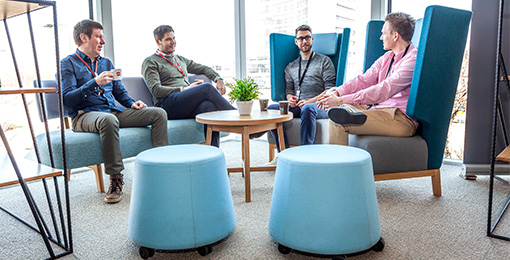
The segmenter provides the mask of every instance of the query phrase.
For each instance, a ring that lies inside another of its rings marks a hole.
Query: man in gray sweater
[[[324,94],[326,90],[335,87],[336,77],[335,68],[330,58],[326,56],[312,51],[312,46],[314,39],[310,26],[306,25],[301,25],[295,31],[295,43],[300,51],[300,56],[295,60],[288,64],[285,70],[286,92],[286,97],[290,105],[289,111],[292,112],[295,118],[301,118],[301,125],[300,132],[302,145],[313,144],[315,140],[316,124],[316,119],[328,118],[327,111],[318,108],[316,101]],[[278,141],[277,130],[270,130],[273,137]],[[279,104],[272,104],[267,109],[279,109]],[[288,147],[287,137],[284,136],[286,148]],[[281,151],[278,142],[276,142],[278,151]]]
[[[172,27],[168,25],[160,25],[153,32],[158,48],[155,53],[145,59],[142,65],[142,74],[147,85],[153,97],[153,101],[155,105],[164,109],[167,113],[168,119],[194,119],[196,115],[206,112],[236,109],[221,95],[225,94],[225,90],[222,79],[219,74],[209,67],[195,62],[182,56],[175,54],[176,42],[174,31]],[[188,73],[203,74],[216,83],[216,89],[212,84],[201,81],[193,82],[188,82]],[[213,130],[211,144],[219,148],[219,133]],[[207,129],[204,125],[204,136]]]

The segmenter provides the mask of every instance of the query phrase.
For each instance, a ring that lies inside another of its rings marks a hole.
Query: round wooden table
[[[276,129],[277,128],[281,150],[285,149],[283,129],[282,126],[283,122],[292,120],[294,114],[290,113],[286,115],[280,115],[279,110],[273,110],[261,111],[253,109],[250,115],[239,115],[238,110],[227,110],[203,113],[196,116],[196,121],[207,125],[206,144],[211,144],[212,131],[236,133],[242,135],[242,151],[243,167],[233,168],[229,168],[227,172],[242,172],[245,179],[245,202],[251,202],[250,179],[250,171],[274,171],[276,166],[256,167],[250,167],[249,138],[249,134]]]

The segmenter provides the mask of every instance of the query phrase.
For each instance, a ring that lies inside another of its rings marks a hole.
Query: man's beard
[[[301,50],[302,52],[307,53],[311,51],[312,47],[313,46],[305,46],[307,47],[303,47]]]

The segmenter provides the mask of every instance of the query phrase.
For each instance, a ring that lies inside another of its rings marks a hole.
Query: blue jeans
[[[307,104],[301,109],[298,107],[289,107],[289,111],[293,113],[294,118],[301,118],[300,134],[301,140],[301,145],[306,145],[313,144],[315,140],[316,126],[316,120],[321,119],[328,118],[327,112],[326,110],[318,109],[316,103],[310,103],[312,104]],[[277,130],[275,129],[270,131],[272,135],[275,140],[276,146],[278,151],[280,151]],[[285,132],[285,127],[283,124],[284,136],[284,140],[286,148],[289,148],[287,136]],[[279,104],[273,104],[268,107],[268,109],[272,109],[279,110]]]
[[[216,89],[211,83],[205,83],[180,92],[170,94],[160,102],[160,106],[167,112],[168,119],[195,119],[195,116],[201,113],[222,110],[231,110],[235,109]],[[219,132],[213,130],[211,145],[219,147]],[[206,133],[207,127],[205,124],[204,129],[204,136]]]

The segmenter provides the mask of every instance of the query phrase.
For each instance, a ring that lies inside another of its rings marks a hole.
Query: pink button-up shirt
[[[343,100],[343,103],[355,105],[360,105],[377,104],[372,108],[398,108],[406,115],[406,108],[416,59],[417,49],[411,44],[407,52],[403,51],[395,55],[391,50],[387,52],[374,62],[374,63],[364,74],[357,77],[336,89]],[[386,77],[393,55],[394,61],[387,77]]]

